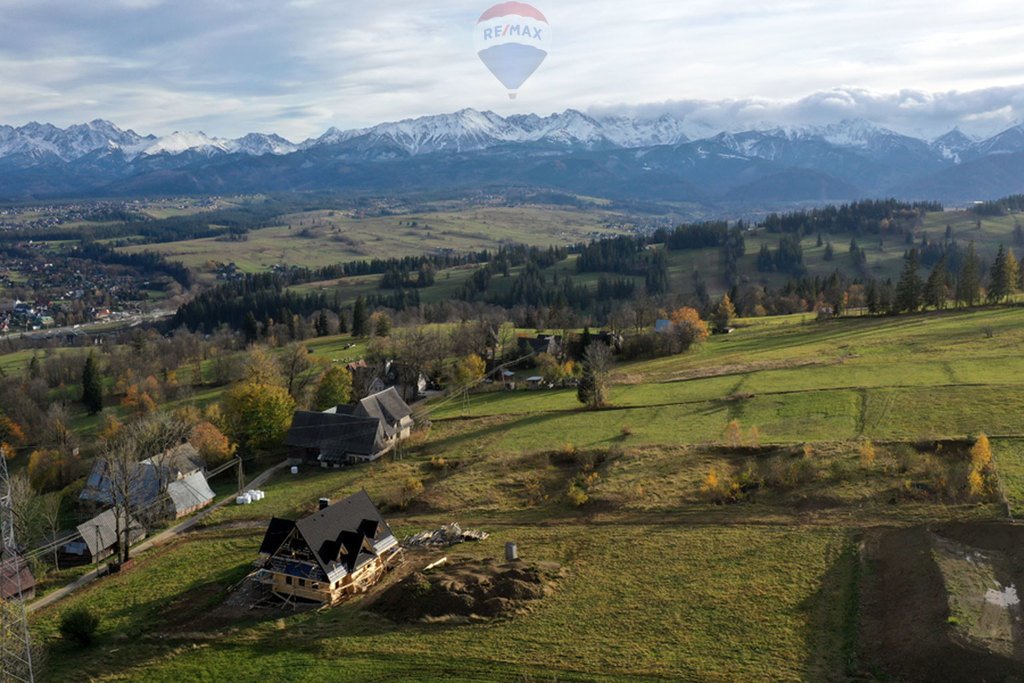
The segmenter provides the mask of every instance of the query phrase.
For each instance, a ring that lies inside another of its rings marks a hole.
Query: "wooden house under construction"
[[[323,499],[317,513],[298,521],[275,518],[271,520],[260,549],[263,563],[260,580],[279,596],[287,600],[295,599],[334,604],[351,595],[365,591],[376,582],[397,559],[401,551],[397,540],[366,492],[362,491],[332,505]]]

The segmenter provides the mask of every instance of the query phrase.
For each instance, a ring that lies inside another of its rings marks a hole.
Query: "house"
[[[185,477],[171,482],[167,486],[167,493],[170,500],[170,509],[175,519],[179,519],[192,513],[210,504],[215,496],[202,471],[195,471]]]
[[[549,354],[555,357],[560,357],[563,351],[562,337],[558,335],[548,335],[538,334],[535,338],[525,337],[520,337],[519,342],[520,348],[538,355],[545,353]]]
[[[320,509],[312,515],[298,521],[274,518],[270,521],[260,548],[262,560],[261,581],[277,595],[287,600],[297,599],[333,605],[347,597],[367,590],[399,559],[401,550],[395,537],[366,492],[361,491],[333,505],[321,499]]]
[[[298,411],[294,414],[292,425],[283,443],[295,450],[295,455],[309,461],[317,463],[324,467],[338,467],[377,460],[390,448],[391,443],[385,434],[383,421],[375,418],[366,418],[339,412],[333,409],[327,412]]]
[[[531,376],[526,379],[526,383],[530,389],[537,389],[542,388],[544,381],[543,377],[539,376]]]
[[[361,400],[355,407],[351,414],[357,417],[379,419],[383,423],[385,434],[389,439],[405,439],[409,437],[414,423],[411,409],[398,393],[396,388],[392,387],[371,395]]]
[[[285,438],[285,444],[293,449],[298,457],[318,463],[323,467],[338,467],[377,460],[392,448],[398,441],[409,437],[414,423],[411,408],[403,401],[393,387],[363,399],[354,406],[338,406],[323,412],[298,411],[294,414],[291,428]]]
[[[203,470],[203,461],[197,450],[191,444],[185,443],[138,463],[137,470],[133,477],[131,497],[133,506],[145,506],[150,504],[166,491],[171,482],[178,481]],[[80,500],[105,505],[113,505],[112,483],[107,471],[108,465],[102,458],[95,461],[80,496]]]
[[[27,561],[20,554],[4,559],[0,564],[0,599],[7,600],[18,599],[19,595],[23,601],[34,599],[36,582]]]
[[[98,562],[115,554],[119,547],[118,529],[114,510],[110,509],[77,526],[76,529],[80,538],[67,544],[59,550],[58,563],[60,567],[76,566]],[[146,537],[145,528],[129,515],[127,522],[130,545]],[[125,527],[123,523],[121,527],[122,534]]]

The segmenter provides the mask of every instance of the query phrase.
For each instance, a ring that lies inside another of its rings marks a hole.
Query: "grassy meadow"
[[[237,242],[208,238],[153,245],[128,246],[123,251],[156,251],[171,260],[177,260],[200,272],[209,272],[216,262],[233,262],[246,272],[261,272],[276,264],[320,267],[355,260],[411,256],[433,253],[443,249],[461,253],[495,248],[506,243],[519,243],[539,246],[567,245],[621,232],[625,217],[603,209],[587,210],[538,205],[522,207],[475,207],[383,216],[360,217],[349,212],[326,210],[283,215],[276,226],[251,231],[245,241]]]
[[[33,632],[48,649],[46,680],[85,678],[98,681],[337,680],[700,680],[846,681],[857,666],[858,542],[869,527],[1002,518],[1000,490],[1014,507],[1024,505],[1024,365],[1018,350],[1024,342],[1024,307],[810,323],[802,317],[741,322],[734,335],[712,337],[702,348],[682,356],[615,366],[608,410],[584,412],[571,390],[489,391],[458,401],[417,406],[428,422],[395,458],[337,472],[304,467],[298,476],[283,471],[264,486],[268,498],[252,506],[222,508],[180,541],[142,554],[134,567],[33,615]],[[398,625],[365,610],[365,597],[330,610],[294,614],[222,610],[229,588],[251,571],[264,524],[270,516],[298,517],[312,511],[321,495],[336,499],[364,488],[382,505],[398,536],[456,521],[492,533],[487,541],[446,550],[452,556],[499,557],[506,541],[517,541],[524,559],[560,562],[569,572],[556,591],[527,614],[498,622]],[[962,445],[984,430],[991,435],[998,477],[987,494],[973,499],[962,491],[968,460]],[[103,616],[97,644],[85,649],[62,642],[55,628],[62,611],[85,605]],[[342,338],[313,342],[316,354],[341,362],[362,352]],[[710,473],[737,486],[737,503],[720,505],[707,487]],[[403,510],[400,492],[411,479],[424,486]],[[584,488],[587,501],[578,507],[566,495],[571,485]],[[726,433],[733,420],[740,426],[738,436]]]

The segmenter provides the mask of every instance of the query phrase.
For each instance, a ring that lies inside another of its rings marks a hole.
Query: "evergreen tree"
[[[923,287],[918,271],[917,249],[911,249],[905,257],[904,266],[896,291],[895,311],[900,312],[908,311],[912,312],[917,311],[921,306],[922,293]]]
[[[249,311],[245,317],[243,327],[243,333],[247,344],[251,344],[256,342],[259,336],[259,324],[252,311]]]
[[[826,247],[824,254],[824,261],[834,261],[834,250],[831,242],[829,242]]]
[[[762,244],[760,251],[757,258],[757,268],[759,272],[773,272],[775,269],[775,264],[773,256],[770,249],[767,244]]]
[[[356,299],[353,310],[351,330],[354,337],[365,337],[368,333],[368,317],[364,298],[361,296]]]
[[[1004,301],[1017,291],[1018,271],[1017,262],[1012,250],[1007,250],[1001,244],[990,273],[990,286],[987,294],[988,302],[993,303]]]
[[[86,360],[83,371],[82,380],[83,389],[82,400],[90,415],[95,415],[99,413],[103,410],[103,404],[102,383],[94,353],[91,351]]]
[[[948,274],[946,266],[946,258],[944,255],[937,264],[933,268],[925,285],[923,297],[925,306],[929,306],[938,309],[943,309],[946,307],[947,295],[947,286]]]
[[[881,305],[880,298],[879,286],[877,281],[873,279],[868,282],[866,293],[866,303],[868,310],[871,315],[876,315],[883,310]]]
[[[326,310],[321,310],[317,318],[315,328],[317,336],[323,337],[329,335],[329,322],[327,316]]]
[[[348,334],[349,328],[346,316],[344,312],[339,312],[338,316],[339,320],[339,334]]]
[[[969,307],[975,306],[980,301],[980,266],[973,240],[969,245],[958,277],[956,296],[958,303]]]

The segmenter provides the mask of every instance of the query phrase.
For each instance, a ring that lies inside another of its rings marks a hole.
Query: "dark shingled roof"
[[[294,414],[292,426],[285,439],[285,444],[291,447],[318,451],[323,460],[330,462],[340,461],[349,456],[371,458],[379,454],[384,447],[382,428],[380,420],[342,414],[299,411]]]
[[[259,552],[272,555],[276,554],[294,528],[309,547],[324,573],[330,575],[333,562],[342,565],[350,573],[374,557],[374,553],[366,552],[363,547],[364,539],[372,543],[394,535],[368,495],[364,490],[296,522],[277,518],[271,519]]]
[[[342,546],[350,551],[343,559],[347,570],[351,572],[372,556],[362,556],[357,549],[361,547],[365,532],[372,528],[375,533],[364,536],[373,541],[392,535],[391,529],[386,523],[367,493],[363,490],[296,523],[296,527],[317,558],[325,572],[329,573],[329,563],[338,558]]]
[[[274,517],[270,522],[260,549],[260,553],[272,555],[278,551],[288,536],[295,527],[295,522],[290,520],[283,519]]]

